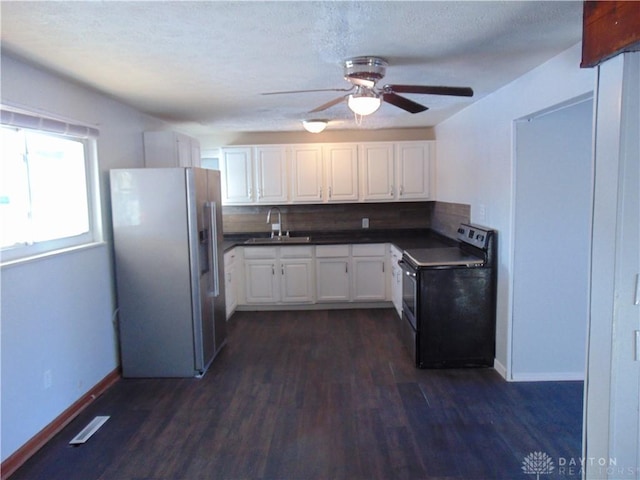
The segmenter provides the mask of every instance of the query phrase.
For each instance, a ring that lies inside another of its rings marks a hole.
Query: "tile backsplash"
[[[313,232],[362,230],[363,219],[368,219],[370,230],[433,228],[446,235],[455,237],[455,231],[460,221],[468,221],[470,209],[467,205],[429,201],[421,202],[370,203],[301,205],[279,205],[282,215],[282,232]],[[223,206],[223,229],[225,234],[246,233],[270,233],[270,226],[265,222],[270,206]],[[272,222],[278,219],[272,217]]]

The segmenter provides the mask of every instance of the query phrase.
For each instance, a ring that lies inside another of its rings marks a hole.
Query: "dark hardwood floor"
[[[346,479],[407,479],[474,480],[536,478],[523,472],[523,459],[532,452],[545,452],[557,465],[552,475],[544,475],[545,480],[560,478],[557,458],[578,459],[581,454],[582,407],[582,382],[507,383],[493,369],[441,370],[415,370],[395,333],[396,314],[390,309],[276,312],[237,312],[231,320],[229,342],[203,379],[123,379],[97,400],[12,476],[10,480],[101,480]],[[111,415],[110,420],[82,447],[67,444],[95,415]]]

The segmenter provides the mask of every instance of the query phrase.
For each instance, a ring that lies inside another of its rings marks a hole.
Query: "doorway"
[[[591,224],[593,205],[593,98],[589,96],[518,120],[515,125],[514,218],[514,242],[513,253],[511,356],[510,380],[520,381],[563,380],[583,380],[585,373],[585,346],[589,308],[589,277]]]

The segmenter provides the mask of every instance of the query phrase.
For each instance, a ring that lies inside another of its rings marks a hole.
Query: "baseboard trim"
[[[116,368],[106,376],[98,383],[63,412],[44,428],[3,462],[0,467],[1,479],[6,480],[21,466],[32,456],[67,425],[80,413],[98,397],[118,381],[121,377],[119,368]]]
[[[584,372],[553,372],[519,373],[512,373],[512,381],[517,382],[531,382],[554,381],[584,381],[585,376]]]
[[[507,370],[505,366],[496,358],[494,358],[494,368],[506,381],[507,379]]]

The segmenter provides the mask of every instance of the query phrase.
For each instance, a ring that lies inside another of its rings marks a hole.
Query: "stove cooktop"
[[[484,259],[468,253],[457,247],[446,247],[444,248],[421,248],[405,250],[403,253],[411,263],[418,267],[456,266],[480,266],[484,264]]]

